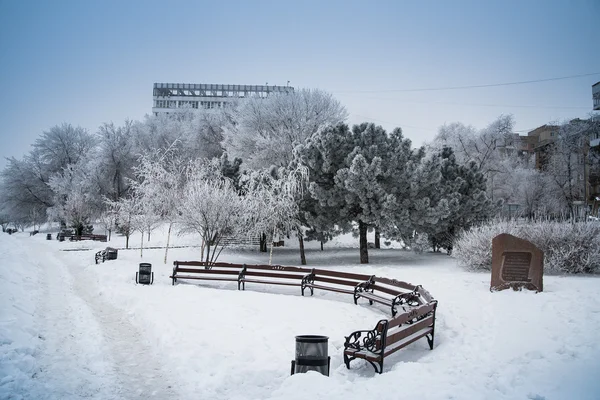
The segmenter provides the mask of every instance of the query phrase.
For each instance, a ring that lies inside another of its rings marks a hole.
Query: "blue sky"
[[[514,114],[517,131],[525,131],[546,123],[587,116],[592,108],[591,85],[600,80],[600,75],[532,84],[442,91],[392,92],[388,90],[449,87],[522,81],[600,72],[600,0],[548,1],[244,1],[34,1],[0,0],[0,85],[4,92],[0,99],[0,157],[22,157],[42,132],[64,121],[95,132],[102,122],[122,123],[126,118],[138,120],[151,111],[153,82],[194,83],[273,84],[322,89],[332,92],[348,109],[351,123],[370,121],[391,129],[399,125],[416,146],[432,139],[441,124],[458,121],[481,128],[501,114]]]

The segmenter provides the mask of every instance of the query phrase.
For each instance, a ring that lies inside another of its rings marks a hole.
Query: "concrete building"
[[[596,82],[592,87],[593,103],[593,110],[600,110],[600,82]]]
[[[152,110],[153,114],[175,112],[179,109],[188,108],[196,109],[201,108],[209,109],[225,107],[227,104],[239,99],[251,97],[258,97],[263,98],[275,93],[289,93],[294,91],[294,87],[288,86],[247,85],[211,84],[156,83],[154,83],[153,92],[153,105]]]
[[[528,140],[533,148],[532,150],[535,155],[536,168],[541,170],[547,161],[552,144],[555,140],[558,134],[559,126],[553,125],[543,125],[533,130],[528,133]]]

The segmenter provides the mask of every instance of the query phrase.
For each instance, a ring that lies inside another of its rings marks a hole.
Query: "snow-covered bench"
[[[429,348],[433,350],[435,329],[435,315],[438,301],[432,301],[404,312],[391,320],[380,320],[372,330],[355,331],[347,337],[344,346],[344,362],[349,370],[351,361],[358,358],[363,359],[370,363],[378,373],[382,374],[384,359],[391,354],[424,337],[428,340]]]
[[[322,269],[312,269],[308,275],[304,279],[301,287],[303,296],[306,289],[310,289],[311,295],[313,295],[315,289],[317,289],[349,294],[354,294],[357,286],[363,284],[372,278],[372,276],[363,274],[348,273],[339,271]]]
[[[81,235],[71,235],[69,239],[71,241],[91,240],[96,241],[106,242],[107,240],[107,236],[105,235],[84,234],[83,234]]]
[[[394,317],[398,311],[398,307],[404,304],[408,304],[412,306],[417,306],[421,303],[419,299],[420,293],[418,290],[419,287],[406,282],[385,278],[372,276],[366,281],[356,286],[354,292],[354,302],[358,305],[358,299],[363,298],[368,300],[370,304],[376,302],[390,307],[392,317]]]
[[[254,283],[280,285],[295,286],[301,287],[303,279],[311,270],[306,268],[296,267],[287,267],[275,265],[256,265],[217,263],[208,264],[204,262],[196,261],[174,261],[173,273],[170,277],[174,286],[178,279],[184,279],[207,280],[238,282],[238,290],[245,290],[246,283]]]
[[[325,290],[352,295],[356,305],[359,298],[365,298],[372,304],[376,302],[386,305],[392,309],[392,319],[379,321],[373,330],[355,331],[345,339],[344,362],[349,369],[350,362],[357,358],[364,359],[373,365],[376,371],[381,374],[385,357],[425,336],[432,350],[434,341],[436,300],[420,285],[416,286],[397,280],[367,275],[332,270],[297,267],[219,263],[208,264],[200,261],[175,261],[171,277],[173,285],[180,279],[208,280],[237,282],[239,290],[244,290],[247,283],[300,286],[302,296],[308,288],[312,295],[315,289]]]

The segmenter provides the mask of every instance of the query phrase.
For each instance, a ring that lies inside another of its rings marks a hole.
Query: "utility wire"
[[[493,104],[462,103],[437,101],[425,101],[403,100],[399,99],[378,97],[366,96],[361,96],[362,99],[378,100],[390,102],[394,102],[408,104],[418,104],[449,105],[456,106],[479,107],[515,108],[528,108],[551,109],[575,109],[588,110],[590,106],[565,106],[521,105]],[[341,96],[354,96],[351,94],[341,94]]]
[[[575,75],[532,80],[512,82],[490,84],[476,85],[445,87],[429,88],[407,89],[372,90],[333,91],[333,93],[380,93],[403,92],[441,91],[450,90],[482,88],[503,86],[507,86],[527,84],[560,80],[571,79],[596,75],[600,75],[600,72]]]

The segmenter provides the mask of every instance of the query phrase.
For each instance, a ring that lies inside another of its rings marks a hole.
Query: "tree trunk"
[[[210,252],[211,244],[209,239],[207,246],[206,247],[206,264],[207,268],[210,262]]]
[[[320,241],[320,246],[322,252],[324,249],[324,245],[323,241]]]
[[[130,248],[128,247],[129,245],[129,234],[127,234],[126,237],[126,249]]]
[[[140,255],[141,259],[143,256],[143,250],[144,238],[143,231],[141,231],[141,240]]]
[[[267,252],[267,240],[266,233],[262,233],[260,236],[260,252]]]
[[[367,233],[367,224],[360,220],[359,219],[359,224],[360,258],[360,264],[368,264],[368,256]]]
[[[110,228],[108,231],[108,241],[112,240],[111,239],[111,234],[112,230]]]
[[[169,224],[168,233],[166,246],[165,250],[164,263],[165,265],[167,262],[167,256],[169,247],[171,230],[172,226],[172,222],[170,223]]]
[[[274,241],[275,235],[275,229],[272,236],[271,245],[269,259],[269,264],[267,265],[272,265],[272,259],[274,244],[273,239]]]
[[[151,233],[149,229],[147,236],[147,242],[149,242],[150,241],[150,237]]]
[[[306,261],[303,236],[300,232],[298,232],[298,236],[299,244],[300,251],[301,265],[306,265]]]
[[[376,227],[375,230],[375,237],[374,244],[376,249],[380,249],[380,232],[378,227]]]

